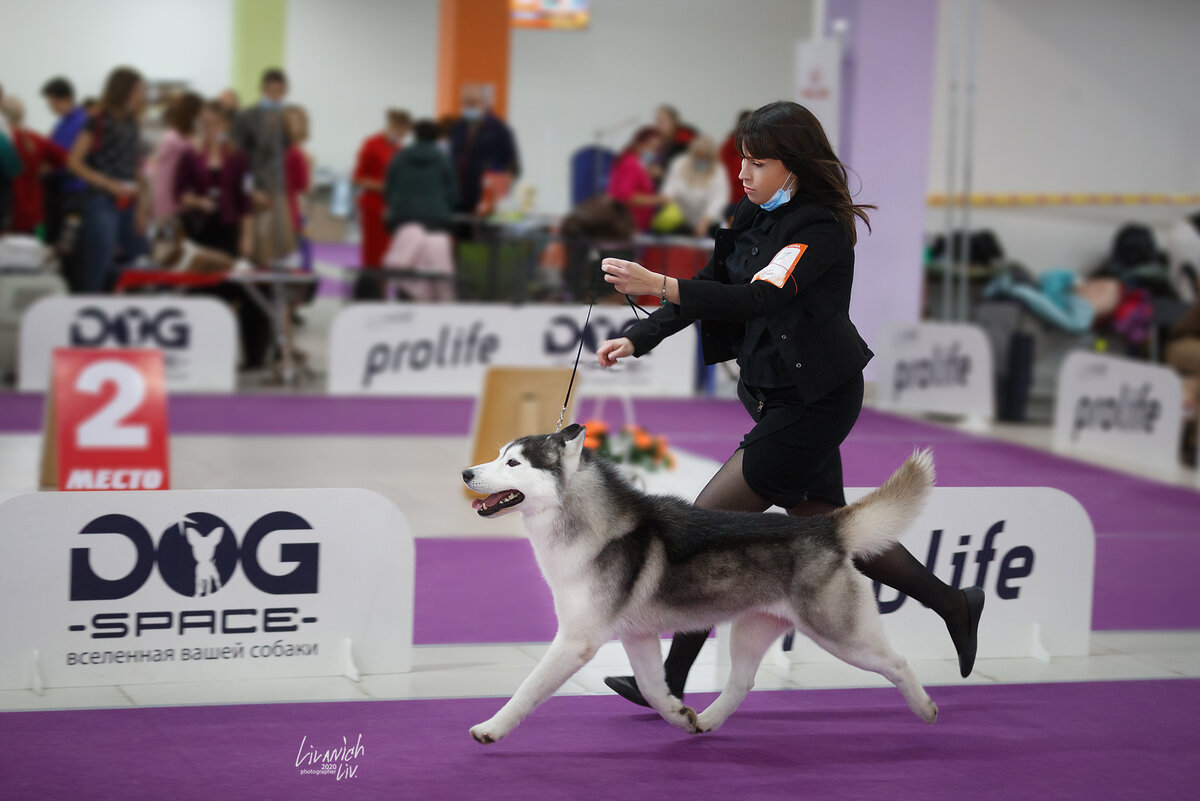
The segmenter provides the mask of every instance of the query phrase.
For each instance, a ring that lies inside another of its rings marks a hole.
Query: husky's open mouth
[[[476,499],[472,501],[472,507],[481,516],[488,516],[500,511],[517,505],[524,501],[525,497],[522,493],[516,490],[508,490],[495,493],[483,499]]]

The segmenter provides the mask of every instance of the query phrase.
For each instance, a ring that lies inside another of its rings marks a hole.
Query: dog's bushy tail
[[[900,537],[920,513],[934,484],[935,472],[931,450],[924,449],[915,452],[878,488],[856,502],[836,512],[835,517],[838,538],[849,553],[855,556],[872,556],[885,550]]]

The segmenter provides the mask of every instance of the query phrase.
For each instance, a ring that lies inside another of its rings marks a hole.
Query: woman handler
[[[737,205],[731,229],[718,231],[713,257],[693,280],[680,280],[653,273],[634,262],[604,259],[605,280],[625,295],[659,295],[661,308],[632,327],[625,337],[604,342],[597,351],[601,366],[613,366],[621,358],[646,354],[666,337],[699,320],[703,355],[709,364],[736,358],[742,372],[737,393],[756,424],[694,502],[702,508],[759,513],[776,504],[796,516],[823,513],[845,505],[840,447],[861,412],[864,385],[862,370],[872,355],[849,318],[857,219],[869,226],[866,208],[851,201],[844,165],[837,159],[818,120],[803,105],[778,101],[755,110],[739,127],[734,138],[742,158],[739,178],[747,196]],[[977,627],[985,599],[981,588],[953,589],[941,581],[898,543],[880,555],[854,561],[860,572],[921,602],[943,617],[957,652],[961,675],[969,676],[975,659]],[[671,694],[682,698],[687,675],[709,632],[676,633],[664,669]],[[606,684],[627,699],[647,706],[632,677],[608,677]]]

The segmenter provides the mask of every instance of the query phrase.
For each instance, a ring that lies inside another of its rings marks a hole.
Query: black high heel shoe
[[[604,683],[618,695],[633,703],[647,708],[651,706],[645,699],[637,685],[635,678],[631,676],[612,676],[604,678]]]
[[[961,677],[966,678],[971,674],[976,659],[978,626],[985,603],[985,595],[982,587],[973,587],[963,590],[968,608],[969,620],[969,631],[967,639],[957,651]]]

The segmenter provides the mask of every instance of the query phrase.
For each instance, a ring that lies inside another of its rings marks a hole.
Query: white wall
[[[25,100],[28,127],[48,132],[54,121],[40,96],[40,88],[51,76],[64,75],[74,83],[79,96],[98,95],[108,72],[117,65],[135,66],[148,79],[182,79],[205,94],[214,94],[229,84],[232,41],[232,9],[230,0],[102,0],[55,0],[40,2],[4,2],[0,38],[0,80],[6,93],[18,96]]]
[[[364,137],[383,128],[385,108],[394,106],[409,110],[415,117],[433,115],[436,89],[438,1],[431,0],[290,0],[287,18],[286,61],[292,100],[307,107],[312,123],[310,150],[319,165],[346,172],[352,169],[356,152]]]
[[[509,119],[518,136],[524,165],[524,179],[538,188],[538,209],[559,213],[569,207],[569,157],[574,150],[595,140],[597,129],[611,128],[604,143],[619,149],[639,124],[650,123],[655,106],[665,101],[678,107],[686,120],[721,142],[732,128],[739,110],[794,96],[794,42],[811,34],[811,0],[594,0],[591,27],[582,32],[515,30],[512,38]]]
[[[982,0],[978,58],[974,192],[1195,192],[1200,190],[1200,104],[1195,101],[1200,62],[1200,3],[1187,0]],[[1195,210],[1128,207],[1116,209],[1032,210],[973,210],[972,228],[988,226],[996,230],[1009,255],[1039,271],[1056,267],[1089,268],[1107,252],[1112,233],[1126,219],[1162,224]],[[942,0],[929,190],[946,191],[948,0]],[[927,219],[934,230],[943,227],[944,211],[931,210]]]

